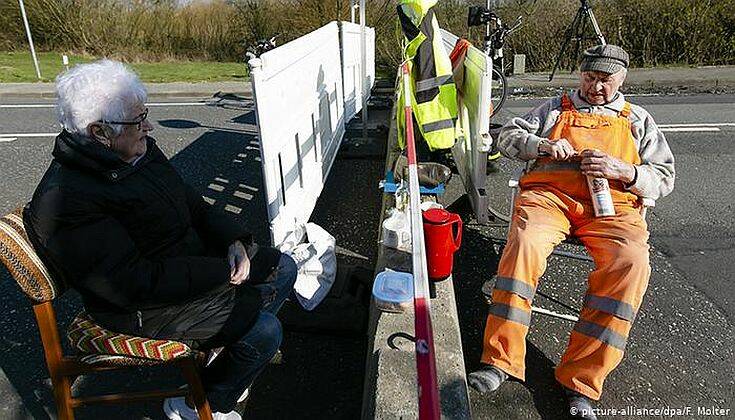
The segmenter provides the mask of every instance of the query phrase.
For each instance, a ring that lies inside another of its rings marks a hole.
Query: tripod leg
[[[574,60],[571,61],[570,66],[570,72],[572,72],[576,69],[577,65],[577,61],[580,55],[580,51],[582,42],[585,38],[585,33],[587,24],[586,20],[583,19],[581,23],[578,28],[578,31],[574,40],[575,45],[574,46]]]
[[[571,24],[566,33],[564,42],[561,46],[554,65],[551,73],[549,79],[549,81],[553,80],[555,73],[558,68],[563,57],[566,51],[568,46],[577,30],[579,24],[582,17],[583,10],[581,7],[577,12],[574,19]]]
[[[591,8],[592,7],[588,7],[586,11],[589,18],[592,24],[596,36],[598,40],[601,45],[605,45],[606,41],[600,29],[597,21]]]

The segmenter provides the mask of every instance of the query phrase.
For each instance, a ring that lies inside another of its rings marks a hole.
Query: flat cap
[[[605,44],[592,47],[584,51],[580,67],[580,71],[598,71],[610,74],[616,73],[622,69],[628,67],[629,63],[629,54],[621,47],[610,44]]]

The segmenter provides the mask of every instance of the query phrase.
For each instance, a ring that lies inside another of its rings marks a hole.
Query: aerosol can
[[[591,176],[587,176],[587,182],[591,197],[596,218],[597,217],[614,216],[615,212],[608,180],[605,178],[596,178]]]

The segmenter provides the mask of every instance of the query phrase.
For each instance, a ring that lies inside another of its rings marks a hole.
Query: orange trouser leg
[[[569,344],[556,370],[556,378],[563,385],[593,399],[599,399],[605,378],[621,361],[631,326],[646,290],[650,274],[648,236],[646,224],[635,208],[616,208],[617,216],[597,219],[591,217],[581,221],[574,233],[585,245],[595,261],[596,269],[590,274],[588,288],[580,318],[571,334]]]
[[[518,198],[507,243],[500,261],[495,287],[492,294],[492,302],[486,323],[481,361],[498,367],[510,375],[522,380],[525,379],[525,361],[526,345],[525,341],[531,316],[531,304],[538,280],[546,268],[546,260],[555,247],[567,236],[571,225],[564,213],[566,206],[556,195],[550,192],[532,191],[522,191]]]

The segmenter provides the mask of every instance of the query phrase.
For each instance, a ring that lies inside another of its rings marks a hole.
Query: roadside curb
[[[630,69],[622,90],[627,93],[638,93],[683,94],[706,93],[718,94],[735,92],[735,66],[709,66],[705,67],[674,67],[636,68]],[[210,97],[218,92],[240,94],[252,94],[250,80],[240,81],[185,83],[184,82],[164,83],[144,83],[151,97],[171,98],[194,97]],[[538,96],[553,95],[564,89],[577,88],[579,74],[566,71],[557,71],[553,81],[548,81],[549,72],[526,74],[508,77],[509,95]],[[54,83],[0,83],[0,100],[15,98],[35,98],[54,99]]]
[[[622,88],[625,93],[693,94],[698,93],[708,93],[717,94],[735,92],[735,66],[708,66],[710,67],[642,68],[630,69]],[[548,80],[549,72],[513,75],[506,77],[510,96],[521,95],[553,95],[564,89],[576,88],[579,83],[579,72],[557,71],[552,82]]]
[[[143,83],[147,89],[149,97],[167,98],[200,97],[211,97],[218,93],[250,94],[252,91],[252,86],[249,80],[242,82],[223,82],[185,83],[181,82],[173,83]],[[2,83],[0,86],[0,100],[13,98],[22,99],[30,98],[55,99],[55,91],[53,83]]]

